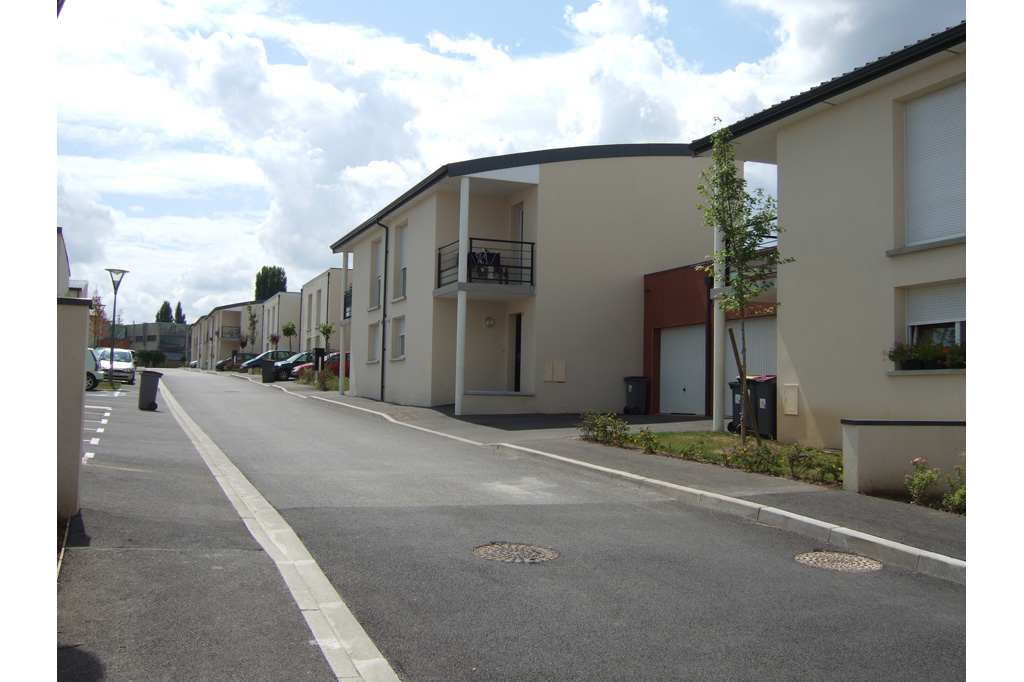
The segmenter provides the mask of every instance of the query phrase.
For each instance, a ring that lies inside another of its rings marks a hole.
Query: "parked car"
[[[91,348],[87,348],[85,361],[86,377],[85,387],[88,392],[96,389],[100,381],[100,374],[98,370],[95,351]]]
[[[217,371],[228,371],[240,369],[241,364],[255,357],[254,353],[243,352],[223,359],[214,364]]]
[[[286,359],[275,362],[274,369],[274,376],[277,381],[284,381],[288,379],[292,368],[298,365],[311,362],[314,358],[314,351],[305,351],[297,353]]]
[[[135,384],[136,370],[131,353],[125,349],[115,348],[113,352],[113,360],[111,364],[111,349],[107,348],[95,350],[98,367],[107,381],[121,381],[130,385]]]
[[[259,368],[264,359],[276,361],[288,359],[294,353],[286,350],[270,350],[242,363],[240,369],[242,371],[246,371],[252,368]]]
[[[338,376],[339,372],[341,351],[336,351],[329,354],[325,359],[325,364],[331,372]],[[311,370],[314,366],[314,362],[307,362],[303,364],[297,365],[291,369],[290,374],[292,378],[297,378],[307,371]]]

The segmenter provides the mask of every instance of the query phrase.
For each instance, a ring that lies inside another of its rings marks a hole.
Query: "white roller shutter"
[[[906,305],[907,325],[911,326],[951,322],[966,321],[966,282],[954,282],[907,289],[906,294]]]
[[[907,246],[966,235],[966,83],[962,82],[906,103],[905,108],[905,160],[906,242]]]

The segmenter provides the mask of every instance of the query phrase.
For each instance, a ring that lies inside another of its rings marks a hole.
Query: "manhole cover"
[[[819,550],[801,554],[794,557],[797,561],[806,565],[829,570],[848,572],[868,572],[880,570],[883,566],[880,562],[864,557],[848,553],[824,551]]]
[[[511,563],[526,563],[530,564],[546,562],[559,557],[558,553],[552,549],[536,546],[504,542],[493,542],[474,549],[474,554],[478,557],[486,559]]]

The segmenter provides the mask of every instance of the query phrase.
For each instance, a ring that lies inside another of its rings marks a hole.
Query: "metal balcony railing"
[[[471,238],[468,256],[467,281],[473,283],[489,283],[513,285],[534,285],[534,242]],[[458,281],[459,251],[459,242],[455,241],[438,249],[438,288]]]

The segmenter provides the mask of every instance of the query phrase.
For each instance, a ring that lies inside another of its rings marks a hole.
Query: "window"
[[[397,251],[395,260],[396,264],[396,270],[394,280],[395,299],[406,296],[407,268],[407,238],[408,229],[407,225],[401,225],[396,230],[395,247]]]
[[[966,235],[966,82],[961,82],[905,103],[904,112],[905,196],[906,225],[905,230],[905,245],[912,246]]]
[[[368,343],[367,362],[374,362],[378,360],[378,350],[380,346],[380,340],[379,333],[380,325],[376,323],[368,326]]]
[[[322,295],[322,290],[318,289],[316,293],[316,325],[318,328],[321,323]]]
[[[383,268],[383,252],[382,243],[379,238],[371,243],[370,266],[370,288],[369,307],[372,309],[381,305],[382,284],[381,275]]]
[[[966,282],[954,282],[911,288],[906,290],[906,312],[908,332],[908,343],[912,344],[929,340],[939,345],[965,344],[966,318]]]
[[[405,355],[405,347],[406,329],[404,316],[392,319],[392,359],[402,359]]]
[[[312,292],[307,297],[307,313],[306,317],[307,325],[306,331],[311,331],[312,307]]]

